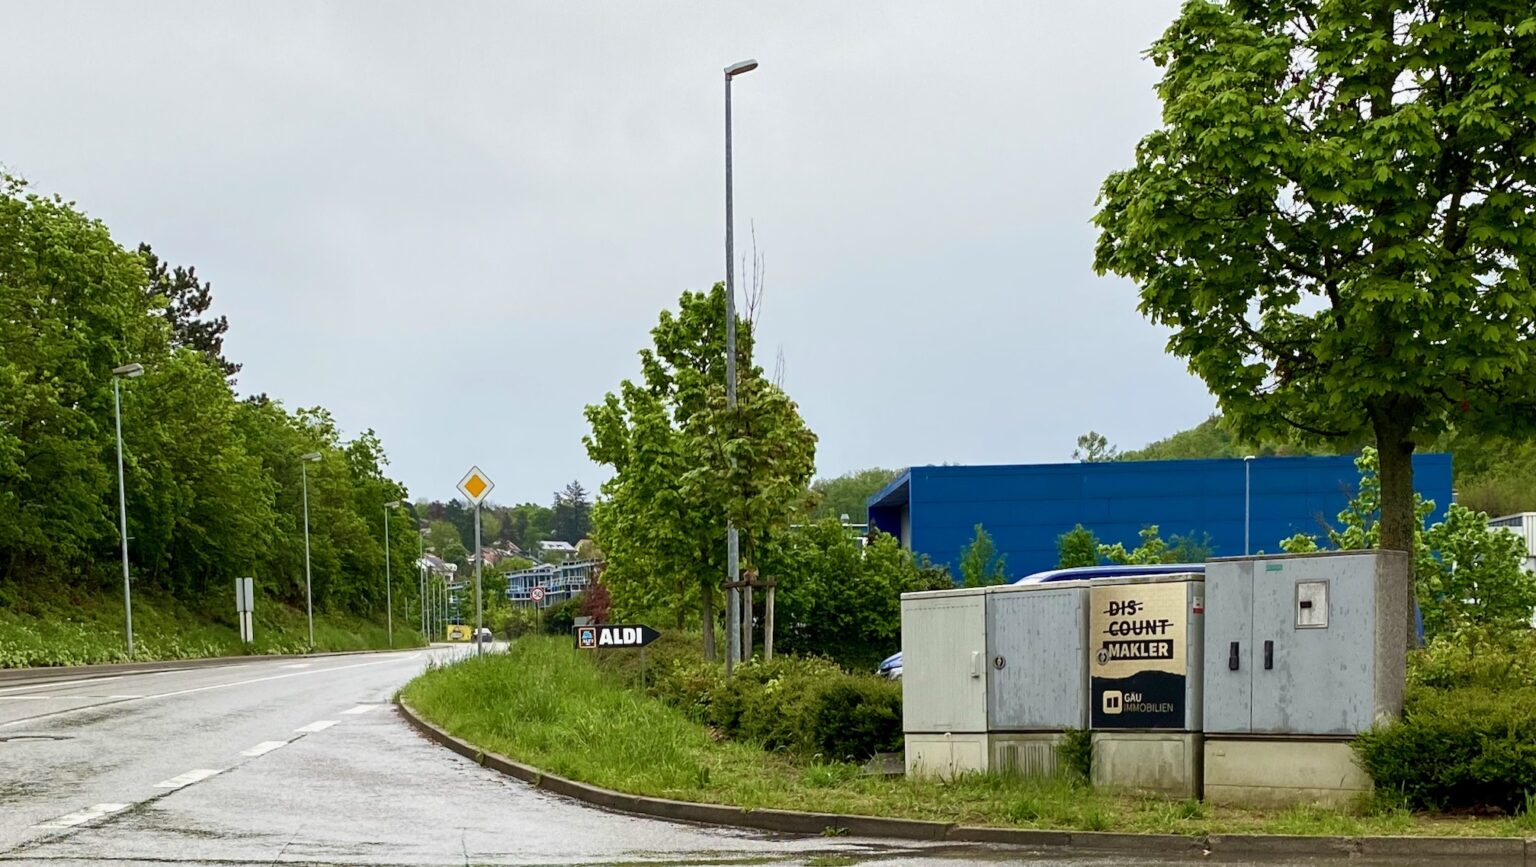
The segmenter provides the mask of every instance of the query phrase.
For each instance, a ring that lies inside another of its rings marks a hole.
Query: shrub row
[[[728,680],[718,664],[678,661],[655,678],[650,693],[731,739],[752,741],[769,750],[790,751],[834,761],[867,759],[877,752],[900,750],[902,742],[901,685],[872,675],[849,674],[828,660],[802,657],[780,657],[771,661],[742,664]]]
[[[1493,690],[1478,686],[1451,689],[1414,689],[1402,720],[1361,735],[1354,744],[1363,768],[1371,775],[1381,795],[1398,795],[1412,809],[1448,810],[1492,807],[1515,813],[1528,809],[1536,795],[1536,688]]]

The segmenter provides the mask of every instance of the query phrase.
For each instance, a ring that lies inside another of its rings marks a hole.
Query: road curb
[[[1344,861],[1364,857],[1444,858],[1475,859],[1478,864],[1536,867],[1536,839],[1485,837],[1369,837],[1365,838],[1232,834],[1196,836],[984,827],[918,820],[750,808],[688,802],[623,793],[561,777],[492,752],[486,752],[427,721],[397,696],[396,711],[423,736],[470,760],[544,790],[605,809],[666,820],[804,835],[846,835],[892,839],[1009,845],[1038,850],[1062,850],[1100,854],[1245,857],[1299,856],[1321,861]]]

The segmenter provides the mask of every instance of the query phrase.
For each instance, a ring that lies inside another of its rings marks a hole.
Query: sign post
[[[253,577],[235,578],[235,596],[237,616],[239,623],[241,639],[244,644],[251,644],[254,640],[254,631],[253,620],[254,604]]]
[[[458,484],[458,488],[475,507],[475,582],[476,620],[474,636],[478,654],[484,655],[484,642],[479,640],[483,626],[482,568],[483,554],[481,543],[481,522],[480,511],[482,502],[494,488],[494,484],[477,466],[473,466]]]
[[[639,649],[641,658],[641,681],[643,686],[647,677],[645,652],[644,647],[659,638],[661,634],[647,625],[578,625],[573,628],[577,650],[628,649]]]

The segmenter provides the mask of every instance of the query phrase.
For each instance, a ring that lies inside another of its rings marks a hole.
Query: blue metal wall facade
[[[1019,576],[1057,566],[1057,537],[1081,522],[1104,542],[1136,547],[1142,527],[1156,523],[1164,539],[1174,535],[1210,536],[1214,557],[1244,554],[1245,461],[1239,460],[1183,460],[1029,465],[913,467],[870,500],[870,520],[879,530],[903,537],[909,548],[950,566],[956,577],[960,550],[973,539],[975,524],[982,524],[1006,558],[1009,574]],[[1356,491],[1359,479],[1351,456],[1260,458],[1251,461],[1251,550],[1276,552],[1280,540],[1300,532],[1322,535]],[[1448,454],[1421,454],[1414,457],[1415,489],[1437,505],[1430,522],[1440,519],[1451,499],[1452,469]],[[903,518],[910,523],[903,535]]]

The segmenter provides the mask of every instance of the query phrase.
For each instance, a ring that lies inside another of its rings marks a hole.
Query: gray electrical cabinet
[[[1084,581],[1028,585],[1006,585],[989,589],[987,596],[987,715],[989,732],[1057,731],[1088,727],[1087,680],[1087,654],[1088,592]]]
[[[1219,804],[1343,803],[1371,789],[1371,780],[1355,762],[1350,743],[1354,736],[1401,714],[1404,690],[1411,561],[1405,552],[1367,550],[1212,560],[1206,566],[1206,662],[1204,672],[1205,798]]]
[[[1405,670],[1409,556],[1400,552],[1360,551],[1211,561],[1207,566],[1207,603],[1206,631],[1208,662],[1205,669],[1205,728],[1208,733],[1323,735],[1354,735],[1401,713]]]

